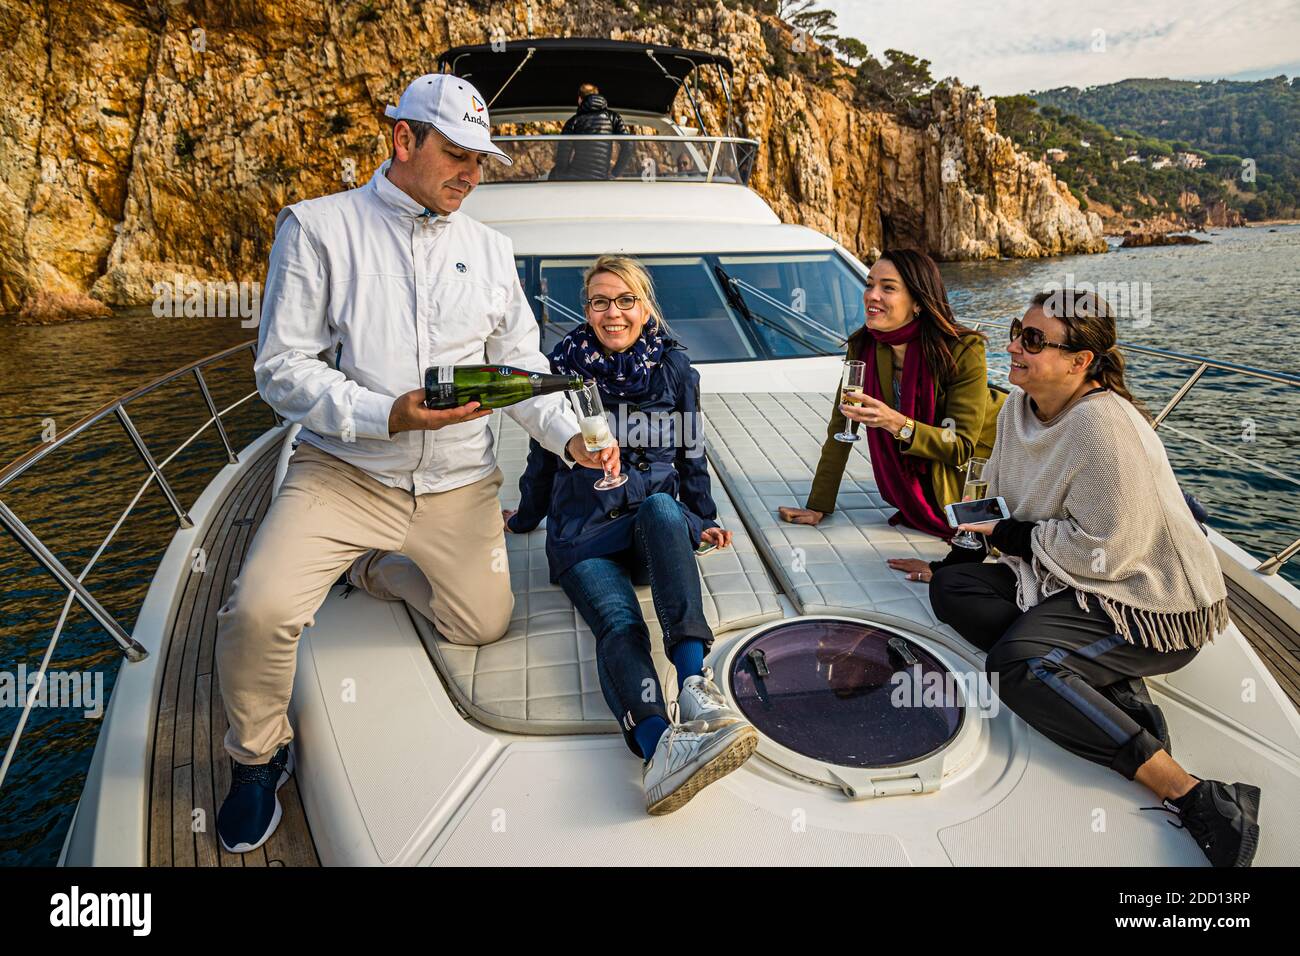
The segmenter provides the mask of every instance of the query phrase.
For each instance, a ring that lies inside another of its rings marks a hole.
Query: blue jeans
[[[704,641],[707,650],[714,637],[704,617],[699,577],[687,523],[676,501],[669,494],[657,493],[648,497],[636,511],[633,548],[616,555],[586,559],[565,571],[559,582],[595,635],[597,669],[604,699],[618,719],[629,748],[641,755],[631,732],[636,725],[654,714],[667,719],[664,697],[651,656],[649,632],[634,589],[634,583],[650,583],[656,613],[663,632],[665,652],[670,654],[675,643],[688,638]]]

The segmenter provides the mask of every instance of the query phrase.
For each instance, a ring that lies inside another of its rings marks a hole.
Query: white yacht
[[[124,657],[61,860],[68,865],[338,865],[677,864],[707,844],[710,861],[731,864],[968,865],[1206,865],[1193,839],[1143,807],[1156,802],[1142,786],[1066,752],[1029,727],[977,684],[984,656],[931,614],[926,588],[887,568],[887,557],[942,557],[942,541],[886,523],[893,510],[877,494],[863,441],[852,452],[835,514],[815,527],[780,523],[777,506],[802,503],[810,488],[849,332],[858,326],[867,267],[825,234],[783,222],[746,183],[759,144],[672,114],[680,91],[694,108],[696,71],[715,70],[725,86],[732,64],[712,53],[602,40],[533,40],[448,50],[441,68],[470,78],[488,99],[497,126],[567,119],[578,83],[595,78],[628,123],[654,131],[613,143],[630,156],[621,176],[596,182],[550,180],[558,135],[497,135],[515,166],[491,172],[462,208],[513,239],[520,278],[541,324],[544,350],[581,318],[581,271],[601,252],[635,253],[650,269],[666,314],[702,375],[707,455],[722,524],[735,533],[734,547],[698,557],[708,618],[718,638],[708,660],[723,689],[759,730],[757,755],[671,816],[646,815],[639,772],[598,689],[593,638],[562,591],[548,583],[543,528],[507,539],[516,606],[508,635],[478,649],[445,642],[419,609],[335,587],[301,640],[292,706],[296,775],[280,792],[284,819],[265,846],[242,856],[221,850],[214,816],[229,783],[219,678],[213,664],[214,620],[292,453],[296,427],[280,420],[244,448],[231,447],[202,374],[214,355],[121,398],[0,472],[0,490],[35,462],[64,449],[94,422],[116,415],[152,471],[179,523],[130,635],[1,501],[0,520],[121,645]],[[1229,588],[1233,625],[1182,670],[1147,682],[1170,723],[1174,756],[1195,773],[1262,787],[1260,865],[1300,864],[1300,653],[1300,592],[1276,573],[1300,543],[1261,560],[1209,528]],[[191,377],[230,458],[193,504],[182,503],[167,485],[165,450],[148,447],[130,422],[129,402],[180,377]],[[1299,377],[1146,348],[1130,348],[1129,361],[1185,369],[1186,380],[1158,415],[1162,423],[1209,367],[1298,387]],[[914,670],[957,691],[953,706],[892,708],[893,675]],[[508,418],[494,415],[504,508],[513,506],[527,438]],[[658,631],[647,588],[641,603],[657,645]],[[191,558],[199,547],[210,557],[200,572]],[[666,689],[671,665],[655,650]]]

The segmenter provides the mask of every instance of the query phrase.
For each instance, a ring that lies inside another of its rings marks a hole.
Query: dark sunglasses
[[[1035,327],[1025,327],[1020,319],[1016,319],[1011,322],[1009,341],[1021,340],[1021,344],[1025,351],[1031,354],[1038,354],[1046,347],[1051,347],[1067,351],[1076,351],[1067,344],[1048,341],[1043,331]]]

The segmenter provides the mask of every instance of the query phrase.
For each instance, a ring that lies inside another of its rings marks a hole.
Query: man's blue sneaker
[[[282,810],[276,792],[289,778],[294,770],[289,744],[280,748],[266,765],[245,765],[232,760],[232,780],[230,789],[218,813],[217,830],[222,847],[229,852],[244,853],[260,847],[273,833],[281,820]]]

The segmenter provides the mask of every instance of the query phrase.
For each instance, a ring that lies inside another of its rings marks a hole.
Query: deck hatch
[[[940,751],[956,737],[964,719],[963,699],[954,676],[944,663],[919,643],[875,624],[837,619],[802,618],[766,628],[733,654],[729,677],[732,694],[740,709],[762,734],[791,751],[824,763],[851,768],[881,768],[914,763]]]

